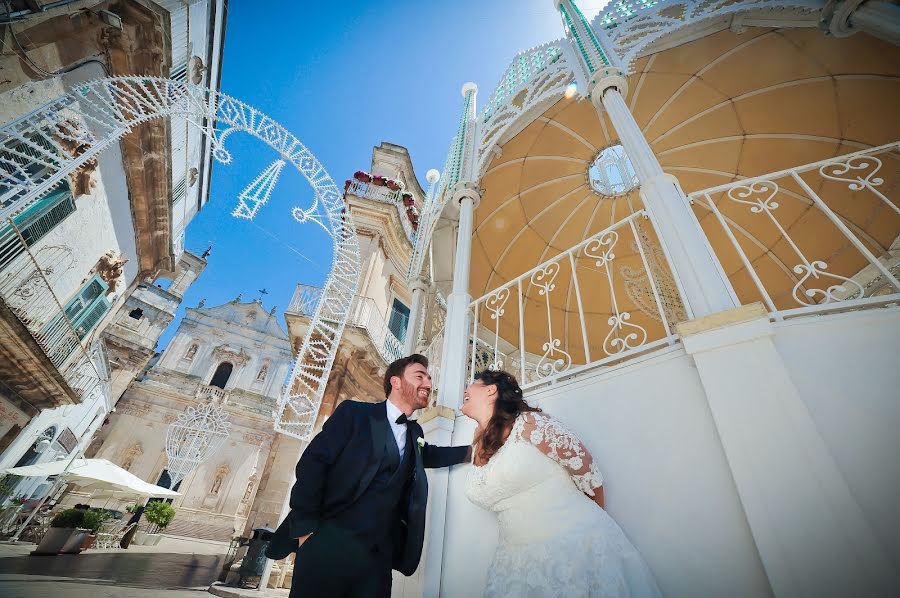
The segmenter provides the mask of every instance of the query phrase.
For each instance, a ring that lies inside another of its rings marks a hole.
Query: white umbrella
[[[125,496],[139,496],[159,498],[172,498],[180,495],[180,493],[147,482],[105,459],[76,459],[69,464],[64,460],[7,469],[5,473],[21,476],[36,476],[41,477],[60,475],[68,482],[73,483],[88,491],[103,491]]]

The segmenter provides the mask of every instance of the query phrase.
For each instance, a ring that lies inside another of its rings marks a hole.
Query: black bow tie
[[[405,424],[409,421],[407,415],[405,414],[400,414],[395,421],[396,424]]]

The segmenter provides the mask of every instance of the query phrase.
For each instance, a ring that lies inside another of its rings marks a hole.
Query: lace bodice
[[[498,545],[485,582],[484,598],[661,598],[652,575],[622,531],[608,514],[588,498],[603,483],[600,473],[583,443],[559,422],[540,412],[528,412],[518,416],[506,441],[484,466],[470,468],[466,483],[466,494],[470,501],[498,514]]]
[[[500,511],[510,507],[515,498],[545,491],[555,499],[569,491],[577,491],[593,496],[594,490],[602,485],[602,477],[589,453],[581,441],[558,421],[542,413],[528,412],[519,415],[505,443],[484,466],[472,468],[467,485],[467,496],[474,502],[485,508]]]

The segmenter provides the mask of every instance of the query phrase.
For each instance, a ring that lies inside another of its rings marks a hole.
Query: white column
[[[865,32],[895,45],[900,45],[900,6],[882,0],[870,0],[861,5],[850,15],[849,20],[851,27],[856,30]]]
[[[881,0],[830,0],[823,9],[821,24],[822,28],[835,37],[845,37],[861,31],[879,38],[895,45],[900,45],[900,7],[894,3]]]
[[[468,353],[468,309],[471,302],[469,291],[469,275],[474,216],[474,210],[481,197],[473,183],[464,182],[456,184],[452,190],[451,201],[459,205],[459,213],[452,292],[448,297],[441,365],[441,378],[437,406],[432,409],[435,413],[429,427],[423,426],[428,442],[449,446],[455,421],[455,412],[461,402],[465,384],[466,361]],[[421,595],[428,598],[439,596],[442,564],[449,472],[445,469],[429,471],[428,521],[426,529],[427,539],[420,568],[424,568]]]
[[[411,296],[410,317],[407,327],[404,348],[404,355],[410,355],[416,351],[418,340],[421,333],[422,313],[424,306],[424,295],[428,285],[423,279],[417,278],[410,286],[412,297]]]
[[[448,306],[444,334],[444,345],[442,355],[442,377],[438,400],[439,404],[455,410],[461,403],[465,380],[466,359],[468,352],[468,309],[471,302],[469,291],[469,274],[475,203],[481,199],[472,183],[459,183],[454,190],[452,201],[459,204],[459,215],[452,292],[447,300]]]
[[[763,305],[756,303],[711,316],[681,323],[676,326],[686,352],[693,357],[750,528],[775,597],[900,596],[900,581],[886,550],[881,546],[823,440],[774,343],[774,331]]]
[[[652,216],[654,225],[661,240],[668,250],[674,274],[681,282],[692,317],[698,317],[735,307],[738,303],[733,290],[719,267],[708,242],[674,176],[665,173],[626,104],[620,91],[625,89],[626,80],[620,69],[609,67],[597,73],[591,82],[590,97],[598,111],[606,111],[635,170],[641,185],[640,192],[645,206]]]

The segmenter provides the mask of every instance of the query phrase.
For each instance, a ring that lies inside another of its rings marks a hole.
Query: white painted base
[[[638,362],[580,376],[525,397],[568,425],[587,443],[604,476],[608,510],[645,558],[667,597],[758,596],[900,595],[900,588],[891,585],[900,565],[900,485],[900,436],[895,432],[900,418],[900,371],[895,360],[900,351],[900,308],[883,309],[798,319],[772,326],[767,341],[749,340],[735,331],[730,345],[712,347],[696,362],[679,344]],[[496,544],[496,516],[469,503],[463,492],[468,466],[459,466],[449,473],[440,593],[447,598],[482,595],[486,573]],[[453,430],[453,445],[470,441],[475,425],[460,415]],[[769,532],[778,544],[774,549],[761,527],[768,517],[778,528]],[[807,476],[792,476],[800,463],[807,463]],[[830,461],[839,478],[831,477],[822,461]],[[838,558],[828,570],[820,567],[827,558]],[[785,503],[772,502],[789,488]],[[841,479],[849,489],[849,498],[840,492]],[[735,408],[750,401],[750,413]],[[754,407],[765,411],[764,417],[753,417]],[[777,383],[781,391],[764,391]]]

